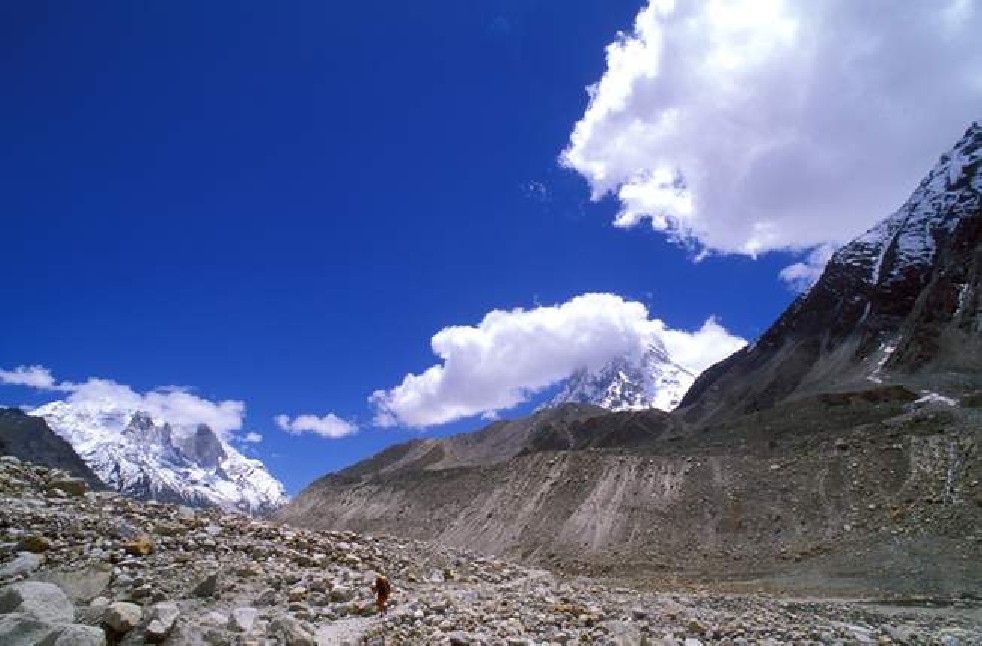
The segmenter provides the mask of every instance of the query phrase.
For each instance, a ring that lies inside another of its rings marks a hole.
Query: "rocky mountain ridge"
[[[288,500],[283,485],[270,475],[260,461],[245,457],[205,425],[176,426],[141,411],[121,407],[110,401],[78,403],[56,401],[30,411],[31,415],[43,418],[56,433],[70,443],[78,454],[106,486],[134,498],[201,506],[212,505],[251,514],[268,513]]]
[[[101,481],[78,455],[67,441],[53,432],[43,419],[31,416],[16,408],[0,409],[0,455],[8,455],[17,457],[23,460],[46,465],[64,470],[73,477],[82,479],[91,487],[99,489],[104,486]]]
[[[702,373],[684,397],[679,410],[689,422],[703,422],[759,410],[794,396],[840,389],[856,389],[872,383],[893,383],[956,397],[982,388],[982,171],[982,126],[973,123],[950,152],[943,156],[898,211],[835,253],[815,286],[798,298],[756,342]]]

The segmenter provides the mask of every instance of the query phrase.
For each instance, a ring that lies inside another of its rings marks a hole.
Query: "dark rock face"
[[[69,443],[54,433],[43,419],[30,416],[16,408],[0,409],[0,455],[11,455],[26,461],[63,470],[86,481],[91,488],[103,489],[104,485],[72,448]]]
[[[962,395],[979,388],[982,369],[982,150],[982,127],[974,123],[952,151],[943,157],[899,211],[837,252],[812,290],[798,298],[757,342],[704,372],[682,400],[679,414],[689,422],[705,422],[762,410],[792,396],[841,389],[857,389],[877,383],[897,383]]]
[[[186,457],[204,467],[209,468],[219,467],[221,460],[227,457],[221,442],[212,430],[207,426],[201,423],[193,434],[183,443],[182,451]]]

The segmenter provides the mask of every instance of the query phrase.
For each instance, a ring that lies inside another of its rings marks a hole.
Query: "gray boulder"
[[[39,646],[106,646],[107,642],[105,632],[98,627],[75,624],[58,629],[40,642]]]
[[[42,643],[47,639],[58,633],[59,628],[25,613],[14,613],[0,616],[0,644],[7,646],[34,646]]]
[[[70,600],[60,588],[53,584],[40,582],[27,581],[9,585],[0,590],[0,614],[17,613],[25,614],[45,623],[71,623],[74,618],[74,609]]]
[[[267,636],[277,641],[276,643],[288,646],[317,646],[317,641],[312,631],[308,630],[302,622],[292,617],[286,616],[279,616],[270,621],[267,631]]]
[[[115,632],[121,634],[126,633],[140,623],[142,616],[142,610],[139,605],[127,602],[116,602],[109,605],[104,615],[106,624]]]
[[[112,569],[110,565],[98,564],[81,570],[67,571],[50,570],[34,577],[36,580],[54,584],[61,588],[71,600],[77,603],[88,603],[105,592],[109,587],[112,577]]]
[[[19,552],[15,558],[0,567],[0,577],[11,577],[32,572],[40,567],[43,562],[42,556],[29,552]]]

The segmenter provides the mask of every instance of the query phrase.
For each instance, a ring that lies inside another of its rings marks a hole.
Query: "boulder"
[[[193,596],[203,598],[216,597],[218,593],[218,589],[219,577],[218,573],[213,573],[208,575],[195,584],[191,592]]]
[[[40,646],[106,646],[107,640],[105,632],[97,627],[78,624],[74,624],[58,629],[40,642]]]
[[[139,624],[142,617],[142,610],[140,606],[136,604],[127,602],[116,602],[109,605],[104,614],[104,621],[115,633],[124,634]]]
[[[287,616],[280,616],[271,620],[267,629],[267,636],[289,646],[317,646],[317,641],[312,631],[308,630],[304,624],[295,618]]]
[[[170,602],[160,602],[153,605],[146,614],[149,621],[144,632],[145,640],[151,643],[159,643],[165,640],[173,629],[180,612],[177,604]]]
[[[17,583],[7,586],[0,591],[0,614],[15,613],[26,614],[44,623],[71,623],[74,618],[74,609],[72,603],[62,590],[55,585],[48,583],[28,581]]]
[[[42,535],[36,534],[25,537],[19,544],[19,549],[25,551],[36,553],[40,553],[48,550],[51,546],[50,540]]]
[[[88,489],[87,483],[81,478],[68,477],[64,478],[59,478],[52,481],[48,484],[48,491],[62,491],[71,495],[80,497],[85,495]]]
[[[258,613],[258,609],[251,607],[241,607],[233,610],[229,619],[229,627],[232,631],[247,633],[251,632],[254,626]]]
[[[43,558],[32,552],[20,552],[13,559],[0,567],[0,577],[11,577],[30,573],[39,568],[43,562]]]
[[[153,543],[149,537],[145,535],[141,535],[128,542],[123,546],[125,550],[129,555],[140,556],[147,556],[153,553],[154,549]]]
[[[55,584],[64,591],[71,600],[77,603],[88,603],[102,594],[109,588],[112,576],[112,569],[109,565],[97,564],[83,569],[67,571],[51,570],[41,573],[34,578],[40,581]]]
[[[47,639],[58,632],[58,628],[25,613],[14,613],[0,616],[0,644],[7,646],[34,646],[42,643]]]

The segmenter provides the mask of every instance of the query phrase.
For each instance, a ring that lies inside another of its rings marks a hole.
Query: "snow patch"
[[[930,405],[943,405],[953,407],[958,407],[959,403],[957,399],[939,394],[934,392],[926,391],[922,391],[922,396],[913,402],[913,407],[918,407]]]

